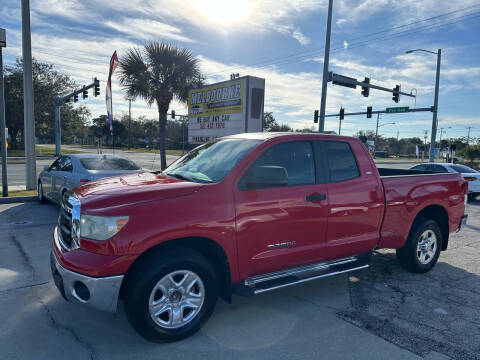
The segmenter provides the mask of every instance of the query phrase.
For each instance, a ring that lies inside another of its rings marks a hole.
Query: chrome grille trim
[[[80,247],[79,240],[75,234],[79,233],[80,219],[80,202],[77,196],[72,192],[68,192],[63,196],[58,222],[58,235],[59,241],[65,251],[75,250]]]

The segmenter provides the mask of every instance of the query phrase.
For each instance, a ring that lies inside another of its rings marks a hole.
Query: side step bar
[[[275,272],[255,276],[248,278],[242,283],[234,285],[234,290],[237,294],[245,296],[250,296],[296,284],[344,273],[369,267],[369,254],[363,254],[361,255],[348,257],[320,263],[308,265]]]

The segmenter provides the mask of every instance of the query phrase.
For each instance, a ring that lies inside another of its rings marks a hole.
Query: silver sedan
[[[84,154],[71,154],[58,157],[51,166],[46,165],[44,169],[40,174],[38,180],[38,196],[40,203],[49,200],[60,204],[65,192],[90,181],[105,177],[120,175],[121,174],[141,172],[143,170],[133,162],[127,159],[110,155]]]

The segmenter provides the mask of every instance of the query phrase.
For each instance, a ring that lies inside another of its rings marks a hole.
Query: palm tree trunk
[[[161,170],[164,170],[167,166],[166,160],[165,145],[165,131],[167,118],[168,106],[166,107],[160,105],[158,106],[159,118],[159,150],[160,154]]]

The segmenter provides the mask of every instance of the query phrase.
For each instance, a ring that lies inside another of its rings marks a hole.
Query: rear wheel
[[[167,252],[159,256],[151,256],[142,263],[128,279],[125,292],[125,307],[129,320],[137,331],[148,340],[157,342],[174,341],[182,339],[195,333],[211,315],[215,306],[217,298],[217,282],[215,272],[210,263],[198,252],[188,249]]]
[[[397,250],[396,254],[400,264],[404,268],[409,271],[419,273],[424,273],[432,269],[438,260],[442,246],[442,232],[436,221],[429,219],[425,219],[421,218],[416,220],[411,230],[406,243],[402,248]]]

